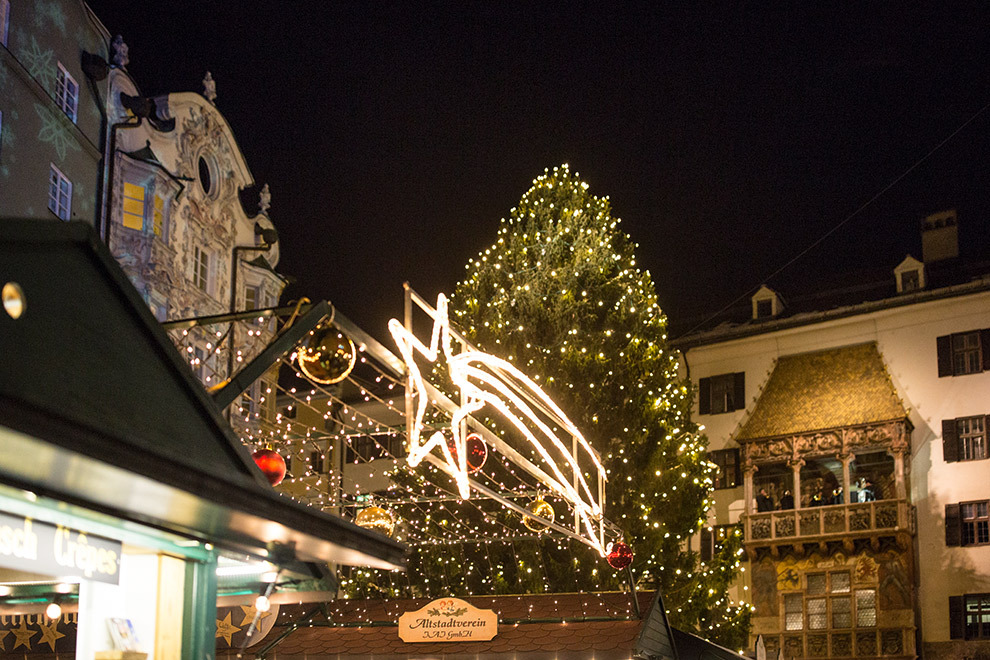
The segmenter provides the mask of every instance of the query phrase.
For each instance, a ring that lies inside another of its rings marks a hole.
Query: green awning
[[[0,310],[0,482],[193,538],[265,557],[276,545],[287,559],[395,568],[404,566],[405,547],[383,536],[282,497],[269,486],[248,453],[92,228],[79,222],[1,220],[0,225],[0,286],[15,282],[24,293],[24,312],[17,320]]]

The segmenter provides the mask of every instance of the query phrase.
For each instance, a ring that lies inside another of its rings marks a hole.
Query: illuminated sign
[[[53,525],[0,512],[0,566],[58,577],[74,576],[96,581],[118,584],[122,544],[118,541],[108,539],[58,525]]]
[[[416,611],[403,613],[398,620],[398,633],[403,642],[445,642],[468,641],[489,641],[497,635],[498,617],[494,611],[480,609],[463,600],[455,598],[437,599]]]
[[[597,454],[572,422],[539,386],[508,361],[466,346],[456,355],[453,350],[445,295],[440,294],[437,301],[430,345],[426,346],[414,334],[395,319],[389,320],[389,328],[407,367],[409,379],[408,394],[414,401],[414,415],[410,423],[407,461],[415,467],[435,448],[441,452],[445,469],[456,481],[460,496],[466,499],[470,496],[469,468],[461,422],[488,405],[523,437],[550,472],[540,479],[543,486],[572,505],[585,531],[585,539],[604,556],[605,552],[600,528],[596,528],[602,517],[601,494],[594,495],[578,462],[578,447],[593,464],[603,480],[605,471]],[[461,391],[460,404],[452,413],[449,429],[453,439],[453,453],[442,431],[436,431],[423,443],[422,435],[428,403],[427,388],[415,359],[416,351],[433,364],[442,356],[446,360],[450,378]]]

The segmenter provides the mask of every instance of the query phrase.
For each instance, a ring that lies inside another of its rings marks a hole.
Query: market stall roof
[[[386,568],[404,567],[405,547],[386,537],[289,500],[274,491],[130,282],[88,224],[32,220],[0,221],[0,283],[6,296],[23,295],[20,317],[0,310],[0,482],[87,508],[262,557],[277,548],[285,560],[322,561]]]
[[[857,345],[780,357],[751,414],[735,437],[738,442],[905,418],[907,413],[894,388],[876,344],[872,342]]]
[[[268,635],[254,641],[248,652],[283,660],[309,659],[332,660],[401,660],[470,658],[476,660],[581,660],[739,660],[740,655],[695,636],[672,628],[664,615],[662,599],[654,592],[640,592],[635,596],[625,592],[577,593],[483,596],[470,596],[463,598],[476,608],[494,611],[498,617],[498,632],[492,640],[404,643],[399,636],[397,622],[402,613],[416,611],[432,602],[428,599],[349,599],[330,601],[318,609],[310,605],[282,604]],[[217,660],[233,660],[243,650],[218,638]],[[633,603],[635,597],[644,616],[641,620]]]

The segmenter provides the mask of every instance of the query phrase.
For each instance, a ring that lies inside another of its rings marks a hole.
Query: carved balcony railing
[[[914,658],[914,628],[858,628],[856,629],[786,632],[781,634],[763,634],[767,657],[777,657],[779,649],[783,651],[783,657],[788,658],[826,659],[835,658]]]
[[[902,533],[913,534],[912,511],[907,500],[881,500],[871,502],[834,505],[758,513],[745,516],[744,541],[749,546],[765,546],[783,543],[828,541]]]

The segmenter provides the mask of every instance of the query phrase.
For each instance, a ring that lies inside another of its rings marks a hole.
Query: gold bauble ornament
[[[347,377],[355,365],[357,352],[351,339],[333,327],[326,327],[317,330],[310,336],[305,346],[297,352],[297,363],[302,373],[309,379],[320,384],[334,384]]]
[[[532,514],[553,522],[555,518],[555,512],[552,506],[542,498],[538,498],[530,503],[527,509]],[[546,524],[534,518],[527,516],[523,516],[523,523],[529,530],[536,533],[541,533],[547,530]]]
[[[375,506],[371,506],[363,509],[355,516],[354,522],[361,527],[375,531],[385,535],[391,537],[394,531],[395,526],[395,522],[390,513],[381,507]]]

